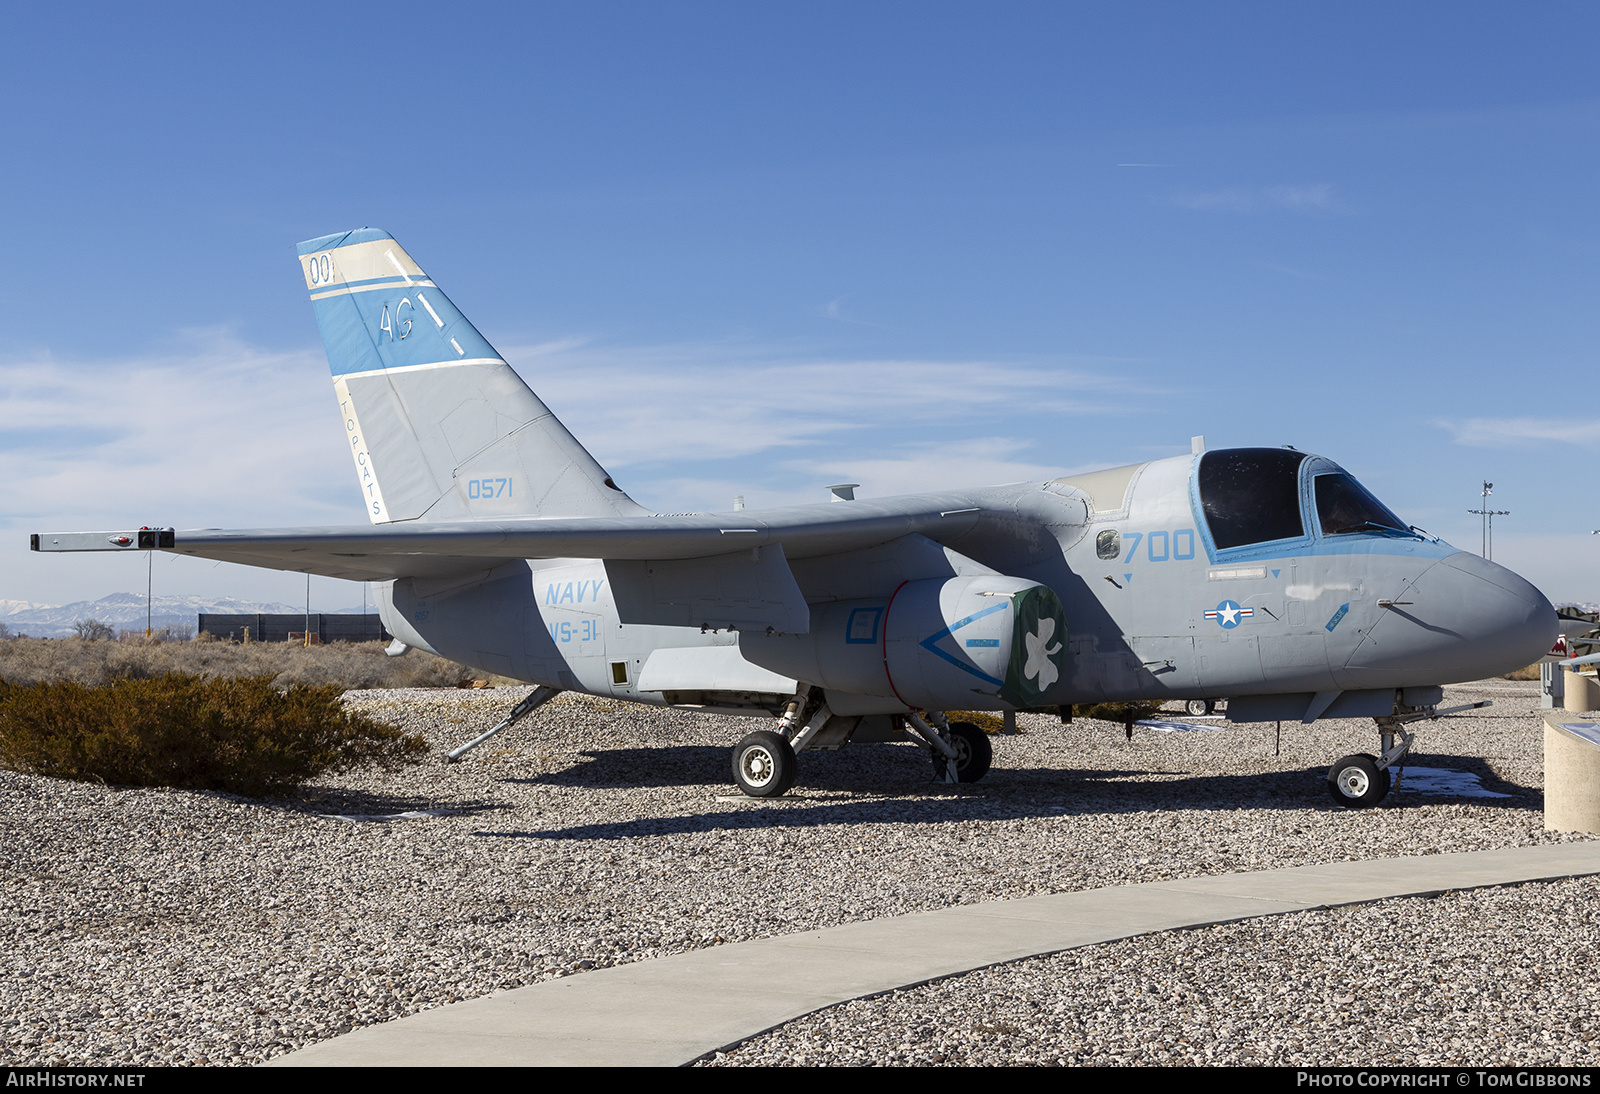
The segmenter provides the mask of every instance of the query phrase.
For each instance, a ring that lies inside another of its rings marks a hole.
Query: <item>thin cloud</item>
[[[790,466],[819,482],[856,481],[863,485],[857,496],[866,497],[937,491],[1014,482],[1039,481],[1060,477],[1066,473],[1062,466],[1043,464],[1027,458],[1029,445],[1008,436],[966,438],[955,442],[923,441],[905,443],[889,454],[865,454],[860,458],[845,456],[791,462]]]
[[[1600,420],[1576,421],[1558,421],[1530,418],[1496,419],[1475,418],[1457,422],[1441,421],[1436,424],[1452,433],[1456,443],[1473,447],[1526,447],[1555,442],[1585,447],[1600,445]]]
[[[1272,272],[1299,279],[1321,280],[1323,275],[1278,263],[1262,261],[1255,264],[1261,268]]]
[[[1334,184],[1319,184],[1237,187],[1206,191],[1181,191],[1163,198],[1164,203],[1199,211],[1215,212],[1256,213],[1284,211],[1306,213],[1348,212],[1347,206],[1336,197]]]
[[[338,437],[336,406],[320,352],[271,353],[241,343],[223,330],[185,332],[186,350],[145,358],[90,361],[20,360],[0,362],[0,413],[10,436],[25,435],[28,443],[8,443],[0,453],[8,523],[65,520],[75,523],[88,514],[113,526],[126,523],[255,524],[266,518],[328,521],[346,497],[356,501],[353,473]]]
[[[857,451],[937,431],[963,438],[985,423],[1068,415],[1125,415],[1139,412],[1149,398],[1167,395],[1116,373],[1126,362],[1095,362],[1100,369],[1045,363],[879,359],[822,360],[794,359],[760,347],[716,344],[618,348],[587,343],[558,351],[508,346],[506,357],[560,418],[610,468],[749,457],[822,443],[847,444]]]
[[[1020,361],[800,358],[772,348],[737,343],[626,347],[568,338],[511,348],[506,356],[581,442],[643,503],[664,509],[725,508],[742,492],[751,506],[817,501],[821,484],[856,477],[872,495],[1054,477],[1060,418],[1135,417],[1171,393],[1153,390],[1121,360]],[[0,414],[9,424],[0,447],[0,473],[7,484],[2,526],[28,531],[144,524],[229,527],[362,523],[354,472],[343,446],[322,350],[275,352],[246,344],[226,331],[188,332],[180,349],[136,358],[57,360],[42,356],[0,362]]]
[[[867,321],[846,314],[844,308],[845,296],[839,296],[822,305],[818,310],[823,317],[833,321],[858,326],[873,328],[882,328],[882,324]]]

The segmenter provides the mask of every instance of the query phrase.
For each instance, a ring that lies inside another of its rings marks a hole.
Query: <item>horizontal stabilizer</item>
[[[30,549],[37,552],[66,552],[170,549],[174,546],[175,533],[172,528],[144,528],[116,531],[47,533],[30,535]]]

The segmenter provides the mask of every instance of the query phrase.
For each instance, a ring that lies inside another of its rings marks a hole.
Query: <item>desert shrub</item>
[[[117,640],[125,642],[186,642],[194,640],[194,627],[186,625],[176,627],[168,626],[156,629],[148,634],[143,630],[123,630],[117,633]]]
[[[962,721],[972,723],[989,735],[999,733],[1003,730],[1004,724],[1003,717],[992,712],[961,710],[944,711],[949,721]]]
[[[1522,681],[1540,680],[1542,664],[1537,662],[1529,666],[1514,671],[1505,675],[1503,679]]]
[[[103,642],[78,639],[21,639],[0,644],[0,680],[15,684],[68,680],[93,687],[121,679],[151,679],[175,672],[211,677],[275,676],[277,685],[337,686],[343,689],[417,687],[449,687],[484,674],[416,649],[397,659],[385,656],[383,643],[337,643],[309,648],[287,643],[238,644],[205,636],[190,642],[144,642]]]
[[[1161,712],[1163,702],[1159,700],[1120,703],[1116,702],[1087,705],[1076,705],[1073,709],[1073,717],[1078,718],[1088,718],[1124,724],[1130,716],[1135,721],[1156,716]],[[1037,708],[1036,713],[1058,714],[1060,710],[1057,706],[1046,708]]]
[[[1130,718],[1135,721],[1156,716],[1160,713],[1164,702],[1158,700],[1121,703],[1104,703],[1078,707],[1075,711],[1075,716],[1119,723],[1124,723]]]
[[[227,791],[254,798],[282,792],[321,773],[367,766],[390,768],[418,761],[428,748],[423,738],[342,708],[337,687],[275,686],[272,677],[216,679],[173,673],[151,679],[123,679],[100,688],[68,681],[18,685],[0,682],[0,765],[27,773],[128,786],[169,786]]]

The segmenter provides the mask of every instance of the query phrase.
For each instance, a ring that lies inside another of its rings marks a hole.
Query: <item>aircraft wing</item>
[[[977,521],[981,509],[945,494],[753,511],[668,516],[545,518],[265,530],[195,530],[147,529],[105,532],[36,533],[31,538],[31,549],[42,552],[115,551],[149,549],[247,565],[353,580],[382,581],[405,577],[443,577],[491,568],[512,559],[589,558],[624,560],[674,560],[712,557],[779,543],[790,560],[876,546],[915,532],[937,539],[963,534]]]

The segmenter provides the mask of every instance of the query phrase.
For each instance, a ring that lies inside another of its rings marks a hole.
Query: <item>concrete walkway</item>
[[[729,945],[583,973],[436,1009],[356,1031],[276,1059],[267,1066],[682,1065],[809,1013],[838,1003],[992,965],[1153,932],[1389,898],[1600,873],[1600,841],[1466,853],[1381,859],[1150,883],[971,905]]]

